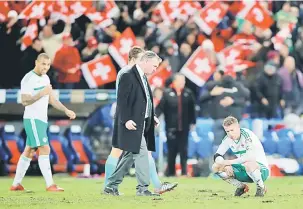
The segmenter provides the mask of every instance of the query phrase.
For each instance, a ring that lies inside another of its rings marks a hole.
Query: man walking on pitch
[[[23,119],[23,121],[27,137],[26,142],[26,146],[21,156],[17,165],[16,174],[12,185],[10,189],[12,191],[23,191],[24,188],[21,183],[29,166],[34,153],[38,148],[39,154],[38,163],[42,174],[46,182],[47,191],[64,191],[64,189],[57,186],[53,181],[49,158],[50,148],[47,136],[48,118],[47,116],[48,104],[50,104],[57,109],[64,112],[71,119],[75,119],[76,115],[74,112],[68,109],[59,101],[55,97],[52,91],[49,78],[46,74],[50,68],[51,61],[48,55],[44,53],[38,55],[37,59],[35,62],[35,68],[24,76],[21,82],[21,101],[25,109]]]
[[[155,162],[151,154],[151,152],[149,152],[148,159],[149,157],[149,162],[150,178],[153,185],[155,189],[155,193],[159,193],[160,194],[164,193],[173,189],[177,186],[177,183],[171,183],[167,182],[161,183],[157,173]],[[119,158],[124,150],[117,148],[113,145],[111,152],[107,159],[105,166],[105,175],[104,188],[105,188],[108,182],[108,178],[112,175],[116,168],[118,163]],[[118,89],[121,76],[132,68],[140,59],[143,54],[144,54],[144,50],[138,46],[134,46],[130,51],[129,54],[128,65],[122,68],[119,72],[117,76],[116,85],[116,92],[118,92]]]
[[[249,190],[248,186],[242,182],[247,182],[249,183],[254,182],[257,186],[257,190],[255,196],[263,197],[266,193],[266,189],[264,182],[269,176],[269,169],[268,164],[264,150],[262,145],[260,141],[256,135],[251,131],[245,128],[240,128],[238,121],[235,117],[229,116],[223,120],[223,127],[227,135],[222,141],[214,157],[215,162],[213,166],[213,171],[221,178],[225,181],[237,187],[235,192],[235,196],[240,196],[245,193]],[[230,148],[237,158],[233,160],[225,160],[223,156],[229,148]]]

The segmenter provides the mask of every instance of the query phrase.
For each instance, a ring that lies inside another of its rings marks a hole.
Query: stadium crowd
[[[108,47],[126,28],[130,27],[136,37],[136,44],[142,47],[153,51],[160,55],[164,62],[169,64],[173,73],[178,73],[200,45],[216,68],[215,72],[202,87],[197,86],[192,80],[186,78],[186,86],[192,90],[199,104],[201,116],[209,116],[215,119],[221,119],[230,114],[237,115],[239,119],[248,102],[252,117],[265,117],[269,118],[282,117],[284,112],[290,113],[303,114],[303,73],[303,31],[301,26],[303,19],[303,3],[299,1],[274,1],[258,2],[262,7],[269,11],[274,22],[270,28],[263,29],[239,16],[240,2],[224,2],[229,8],[227,12],[216,27],[211,33],[206,33],[200,29],[194,20],[193,15],[177,15],[171,22],[165,21],[158,6],[159,1],[117,1],[116,5],[120,9],[105,23],[100,28],[84,14],[75,19],[69,18],[56,18],[47,16],[39,21],[38,28],[38,35],[32,40],[32,44],[25,49],[22,49],[22,39],[30,20],[18,19],[18,16],[29,3],[25,1],[9,1],[8,5],[10,10],[7,15],[0,23],[0,60],[2,72],[7,72],[0,79],[0,88],[20,88],[20,79],[34,67],[34,61],[39,53],[45,52],[51,57],[53,70],[50,70],[50,77],[55,88],[68,89],[74,88],[81,89],[89,88],[81,72],[81,64],[108,53]],[[249,53],[245,51],[242,58],[252,62],[253,66],[234,72],[234,76],[230,76],[228,70],[223,67],[218,55],[220,51],[242,40],[249,49]],[[221,89],[234,87],[244,88],[244,93],[236,93],[226,99],[226,93]],[[93,2],[94,7],[99,11],[103,11],[106,1]],[[284,38],[276,35],[286,28],[291,28],[288,36]],[[98,88],[114,89],[114,81]],[[201,9],[211,2],[199,1]],[[121,68],[114,62],[117,71]],[[170,78],[165,84],[170,85]],[[274,41],[279,39],[279,45]]]

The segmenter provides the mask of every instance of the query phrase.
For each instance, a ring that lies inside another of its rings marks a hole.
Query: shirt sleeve
[[[216,153],[217,153],[223,156],[228,150],[229,149],[228,138],[224,138],[226,139],[223,139],[222,143],[220,144]]]
[[[27,79],[23,78],[21,82],[21,94],[30,94],[30,95],[32,94],[31,91],[30,81]]]

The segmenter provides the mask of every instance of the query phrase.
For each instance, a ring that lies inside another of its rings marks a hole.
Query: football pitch
[[[135,197],[135,190],[136,182],[135,178],[126,178],[119,189],[125,195],[116,197],[100,194],[103,183],[103,178],[97,179],[80,179],[68,177],[55,177],[55,182],[66,190],[62,193],[50,193],[45,191],[44,181],[42,177],[25,177],[23,184],[26,188],[32,190],[32,193],[16,192],[10,192],[9,188],[12,182],[12,178],[0,177],[0,209],[22,208],[41,209],[93,209],[97,208],[102,209],[140,209],[154,208],[175,209],[208,209],[212,208],[217,209],[257,209],[261,208],[268,209],[290,209],[303,208],[303,177],[290,177],[270,179],[266,183],[268,192],[264,198],[254,198],[255,186],[250,183],[250,191],[242,197],[233,197],[234,188],[230,185],[218,179],[208,178],[175,178],[163,179],[172,182],[176,181],[180,183],[175,190],[164,194],[159,197]]]

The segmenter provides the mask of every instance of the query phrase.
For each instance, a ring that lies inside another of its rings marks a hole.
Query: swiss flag
[[[272,14],[258,2],[252,2],[254,1],[250,2],[242,2],[243,5],[241,9],[237,15],[238,17],[243,18],[249,21],[254,25],[260,28],[265,29],[269,28],[274,22],[272,18]]]
[[[40,19],[45,17],[49,9],[53,4],[53,2],[47,1],[32,1],[31,3],[27,5],[27,6],[19,15],[19,19]]]
[[[213,73],[215,70],[215,66],[208,57],[200,45],[196,50],[191,56],[185,64],[180,71],[183,74],[189,79],[193,82],[200,87],[204,85],[204,84],[209,78]]]
[[[96,88],[105,84],[115,81],[117,75],[116,70],[109,55],[105,55],[99,58],[95,58],[94,60],[84,63],[81,67],[83,75],[90,88]]]
[[[38,32],[37,19],[31,19],[27,27],[24,35],[22,39],[21,49],[22,51],[26,49],[28,47],[32,45],[32,41],[38,36]]]
[[[86,12],[91,8],[93,7],[93,5],[92,1],[72,1],[70,2],[66,2],[68,3],[71,14],[71,17],[72,15],[73,19],[75,19],[79,17]]]
[[[163,0],[157,5],[157,9],[159,9],[161,16],[164,20],[171,22],[176,18],[181,18],[179,17],[186,19],[190,16],[195,14],[197,10],[200,10],[201,8],[201,4],[200,6],[199,2],[189,1],[177,1]]]
[[[273,43],[275,51],[276,50],[280,50],[281,47],[284,43],[287,38],[291,38],[292,36],[292,34],[291,33],[294,27],[294,25],[290,24],[289,27],[286,27],[280,30],[275,36],[271,38],[272,43]]]
[[[159,67],[155,73],[148,77],[149,83],[153,89],[157,87],[164,87],[165,81],[170,77],[172,73],[171,68],[169,65],[164,62],[159,66]]]
[[[248,68],[253,67],[257,64],[254,62],[253,62],[246,60],[236,60],[234,63],[226,66],[219,66],[218,68],[223,70],[225,75],[229,75],[235,78],[237,72],[240,72],[247,69]]]
[[[115,60],[119,65],[121,67],[127,65],[128,61],[128,54],[132,46],[136,45],[136,39],[134,34],[130,27],[128,27],[128,28],[124,30],[120,37],[115,39],[115,40],[109,47],[109,52]]]
[[[228,5],[218,2],[211,2],[204,7],[199,14],[194,17],[194,20],[201,30],[207,34],[210,35],[212,32],[217,26],[221,21],[226,14],[228,10]]]
[[[245,53],[246,47],[243,45],[232,45],[228,47],[223,49],[223,50],[218,53],[218,59],[220,63],[221,64],[225,66],[231,65],[235,63],[235,61],[239,59],[242,60],[245,58]]]
[[[99,12],[93,7],[87,11],[85,15],[92,21],[97,25],[102,28],[104,28],[112,24],[113,23],[112,19],[108,18],[108,14],[105,12]]]
[[[10,10],[8,3],[9,2],[4,2],[6,1],[2,2],[1,0],[0,5],[0,22],[2,22],[6,21],[7,17],[7,15]]]

